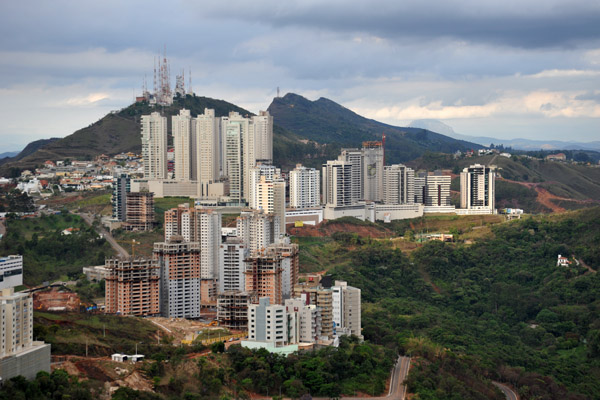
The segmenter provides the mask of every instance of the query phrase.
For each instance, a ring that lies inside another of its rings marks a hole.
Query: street
[[[106,231],[102,225],[100,224],[97,229],[114,249],[115,249],[120,257],[124,258],[128,258],[129,254],[124,248],[120,246],[110,234],[110,233]],[[92,226],[94,218],[93,215],[88,214],[84,213],[76,213],[76,215],[79,215],[88,225]]]

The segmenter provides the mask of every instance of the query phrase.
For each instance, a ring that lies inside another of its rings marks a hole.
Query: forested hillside
[[[407,256],[385,241],[356,241],[348,246],[346,242],[340,243],[340,253],[352,249],[348,256],[352,261],[333,268],[334,277],[347,280],[351,285],[362,288],[363,304],[363,333],[366,339],[419,357],[409,377],[409,389],[419,394],[421,399],[452,399],[457,390],[463,399],[484,399],[491,379],[515,385],[524,398],[565,399],[600,398],[600,278],[596,271],[600,266],[600,224],[590,222],[600,220],[600,207],[558,216],[530,218],[492,226],[492,235],[474,244],[430,242]],[[558,253],[580,261],[568,267],[556,267]]]

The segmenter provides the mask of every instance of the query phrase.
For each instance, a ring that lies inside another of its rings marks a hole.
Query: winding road
[[[119,245],[108,231],[106,231],[102,225],[98,225],[97,229],[114,249],[115,249],[120,257],[124,258],[128,258],[129,254],[123,247]],[[76,213],[76,215],[79,215],[88,225],[92,226],[94,221],[93,215],[85,213]]]
[[[505,385],[501,383],[493,381],[492,383],[502,391],[505,396],[507,400],[519,400],[518,396],[512,389]]]

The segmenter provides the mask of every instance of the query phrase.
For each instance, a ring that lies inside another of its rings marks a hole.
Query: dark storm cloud
[[[295,2],[268,1],[255,3],[252,7],[243,7],[241,2],[227,3],[227,8],[216,5],[207,7],[203,4],[203,11],[210,10],[211,15],[237,17],[279,27],[296,26],[343,32],[366,32],[393,40],[412,39],[418,38],[427,40],[442,37],[446,37],[476,43],[484,43],[525,48],[577,46],[592,42],[597,43],[600,37],[600,3],[593,1],[531,1],[523,2],[449,1],[413,1]]]

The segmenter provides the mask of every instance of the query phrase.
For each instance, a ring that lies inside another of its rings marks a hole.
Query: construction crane
[[[135,247],[138,243],[139,244],[141,243],[139,242],[134,239],[131,240],[132,254],[132,258],[136,257],[135,256]]]

